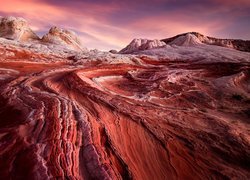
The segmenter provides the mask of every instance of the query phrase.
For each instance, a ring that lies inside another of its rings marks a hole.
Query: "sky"
[[[113,49],[119,50],[127,45],[133,38],[161,39],[173,36],[182,33],[193,31],[199,32],[205,35],[222,38],[250,39],[250,0],[0,0],[0,16],[12,16],[25,18],[29,23],[31,28],[40,36],[44,35],[53,26],[57,26],[63,28],[70,29],[76,32],[79,36],[84,46],[90,49],[108,50]]]

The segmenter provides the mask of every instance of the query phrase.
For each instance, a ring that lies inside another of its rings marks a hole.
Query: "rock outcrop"
[[[117,54],[118,52],[119,51],[115,50],[111,49],[113,50],[108,51],[113,54]]]
[[[162,47],[166,45],[164,42],[156,39],[155,40],[141,39],[134,39],[130,44],[119,52],[120,53],[129,54],[127,53],[132,53],[138,51],[151,49],[156,48]]]
[[[32,31],[27,22],[25,19],[18,17],[0,17],[0,37],[18,42],[28,42],[29,45],[33,47],[36,46],[47,47],[50,49],[52,48],[56,50],[56,51],[60,49],[66,49],[79,51],[80,50],[87,50],[86,48],[82,47],[80,40],[74,32],[72,31],[56,27],[52,27],[47,34],[42,37],[42,39],[41,39]]]
[[[188,34],[181,36],[175,39],[171,42],[169,43],[170,45],[185,46],[190,46],[202,44],[202,43],[195,35],[188,33]]]
[[[75,32],[68,30],[56,27],[52,27],[47,34],[42,37],[42,42],[49,43],[53,44],[66,46],[69,48],[76,50],[83,50],[80,39],[77,36]]]
[[[0,37],[12,40],[23,41],[35,40],[39,40],[39,38],[30,28],[26,20],[22,18],[18,17],[3,17],[5,18],[0,18]]]

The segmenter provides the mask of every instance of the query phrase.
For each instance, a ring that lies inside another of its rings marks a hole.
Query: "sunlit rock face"
[[[237,51],[233,49],[203,45],[203,44],[155,48],[139,52],[135,55],[128,54],[124,55],[100,52],[96,50],[83,52],[72,51],[61,54],[57,47],[54,51],[39,51],[40,48],[29,48],[13,41],[0,41],[0,179],[101,179],[146,179],[249,179],[250,143],[249,121],[250,117],[250,53]]]
[[[39,40],[39,37],[32,31],[28,25],[27,21],[24,19],[23,18],[9,17],[1,18],[0,16],[0,37],[2,37],[8,39],[22,41],[35,40]]]
[[[47,34],[43,36],[42,41],[48,43],[49,43],[66,46],[73,49],[77,50],[81,50],[83,49],[81,43],[80,39],[77,36],[73,31],[68,30],[56,27],[52,27]]]

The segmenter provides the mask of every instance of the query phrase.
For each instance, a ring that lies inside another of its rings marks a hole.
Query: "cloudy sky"
[[[159,39],[169,37],[181,33],[192,31],[196,31],[206,35],[224,38],[231,38],[250,39],[250,0],[123,0],[31,0],[0,0],[0,16],[18,16],[23,17],[29,21],[31,28],[41,36],[47,32],[51,26],[57,26],[70,29],[78,33],[84,45],[90,49],[96,48],[101,50],[120,49],[125,46],[134,38],[140,38]]]

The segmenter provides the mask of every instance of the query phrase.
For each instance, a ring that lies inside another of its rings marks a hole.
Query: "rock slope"
[[[75,33],[72,31],[56,27],[52,27],[47,34],[42,37],[42,42],[65,46],[71,48],[75,50],[81,50],[83,49],[79,38],[77,37],[76,33]]]
[[[170,45],[185,46],[190,46],[202,44],[202,43],[195,35],[188,33],[188,34],[181,36],[175,39],[169,43]]]

